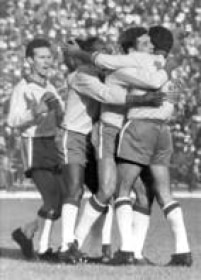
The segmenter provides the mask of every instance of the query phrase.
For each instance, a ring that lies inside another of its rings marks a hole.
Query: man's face
[[[50,49],[45,47],[40,47],[42,48],[38,48],[34,49],[34,55],[32,59],[31,58],[31,63],[33,70],[34,74],[36,74],[42,77],[47,77],[53,60],[51,51]]]
[[[137,51],[148,53],[153,53],[154,47],[149,36],[150,35],[145,34],[141,36],[137,39]]]

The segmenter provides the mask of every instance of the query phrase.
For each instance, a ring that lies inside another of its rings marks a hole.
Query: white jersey
[[[10,127],[19,129],[22,136],[27,137],[42,137],[51,136],[55,135],[56,131],[56,123],[55,112],[51,111],[43,114],[39,120],[34,117],[32,108],[34,104],[39,105],[43,96],[46,92],[50,92],[54,94],[57,99],[62,103],[62,101],[55,88],[52,84],[48,82],[44,85],[39,84],[30,79],[23,78],[15,87],[11,97],[9,111],[7,119],[7,123]]]
[[[168,78],[166,73],[163,69],[159,70],[157,68],[156,62],[161,64],[161,66],[164,66],[165,62],[164,58],[161,56],[138,52],[133,52],[127,55],[111,55],[99,54],[94,56],[95,64],[102,68],[106,68],[111,70],[115,70],[108,76],[106,80],[106,84],[112,89],[117,90],[117,86],[119,88],[123,87],[128,89],[128,86],[132,88],[136,88],[137,87],[142,88],[157,89],[166,83]],[[101,109],[101,120],[105,122],[121,128],[124,121],[124,117],[126,112],[126,108],[120,107],[119,108],[112,106],[108,105],[104,105]],[[135,90],[132,92],[135,94],[143,94],[146,92]]]
[[[68,78],[69,89],[68,96],[66,104],[65,116],[62,125],[63,128],[83,134],[88,134],[92,129],[93,120],[99,113],[99,103],[107,103],[111,104],[122,105],[126,103],[127,90],[123,88],[118,91],[111,91],[111,89],[100,81],[95,71],[91,66],[84,65],[79,67],[76,71],[70,74]]]

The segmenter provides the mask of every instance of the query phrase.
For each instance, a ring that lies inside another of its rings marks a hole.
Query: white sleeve
[[[123,68],[116,71],[115,74],[116,79],[124,86],[135,87],[145,89],[158,89],[166,83],[168,78],[166,72],[162,70],[157,70],[153,67],[151,68],[143,69],[139,69],[137,70],[133,68]]]
[[[126,67],[139,67],[139,63],[137,57],[136,57],[132,55],[132,57],[129,55],[112,55],[97,53],[95,53],[93,58],[95,65],[101,68],[111,70],[115,70]]]
[[[95,76],[88,75],[83,73],[79,73],[76,78],[76,80],[72,88],[78,92],[79,94],[84,95],[93,99],[99,102],[104,103],[118,105],[122,105],[126,103],[127,89],[118,87],[118,91],[115,87],[113,88],[109,87],[103,83]]]
[[[15,128],[20,128],[28,124],[29,123],[34,121],[34,117],[30,108],[28,108],[25,97],[25,93],[26,87],[18,84],[16,87],[15,87],[10,100],[9,112],[8,113],[7,122],[8,126]]]

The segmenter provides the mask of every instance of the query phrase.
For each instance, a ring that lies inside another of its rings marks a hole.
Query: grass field
[[[85,280],[96,279],[103,279],[110,280],[114,279],[151,280],[164,280],[168,279],[173,280],[197,280],[201,279],[201,199],[180,199],[183,208],[190,241],[194,258],[194,262],[192,268],[171,268],[162,266],[168,261],[173,250],[173,244],[170,231],[158,207],[155,204],[152,216],[151,225],[145,245],[145,255],[158,264],[153,267],[111,267],[100,265],[93,265],[81,264],[74,266],[62,264],[53,264],[33,262],[24,260],[17,246],[12,240],[10,236],[12,230],[27,221],[33,218],[35,213],[40,205],[40,201],[36,199],[20,199],[10,200],[2,199],[0,202],[0,279],[5,280],[61,280],[81,279]],[[95,226],[92,232],[84,244],[84,250],[94,255],[98,255],[100,251],[100,235],[99,231],[101,220]],[[60,222],[56,222],[53,238],[53,244],[56,249],[60,245]],[[113,231],[114,241],[112,246],[115,251],[119,239],[115,221]]]

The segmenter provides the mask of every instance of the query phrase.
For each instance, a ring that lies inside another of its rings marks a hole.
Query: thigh
[[[170,185],[170,178],[169,169],[167,166],[161,165],[151,165],[150,168],[152,174],[154,179],[154,189],[158,202],[162,207],[168,203],[172,200],[172,197]]]
[[[67,164],[62,166],[62,175],[65,186],[67,191],[68,191],[75,188],[82,188],[84,183],[84,176],[85,170],[84,166],[83,166],[79,164]]]
[[[44,204],[46,208],[59,208],[61,203],[61,190],[57,176],[53,173],[47,170],[39,170],[37,169],[32,171],[32,177],[35,184],[42,197]]]
[[[150,172],[148,168],[144,168],[141,173],[140,175],[140,179],[139,177],[134,185],[134,189],[136,196],[136,204],[139,206],[147,209],[150,210],[151,206],[152,206],[155,194],[154,195],[153,186],[153,177]]]
[[[107,199],[111,198],[111,196],[115,193],[116,189],[116,163],[114,159],[115,158],[108,158],[110,157],[99,160],[98,161],[98,176],[99,186],[98,197],[102,195],[100,194],[104,194],[104,198]],[[107,198],[105,196],[106,194]]]

